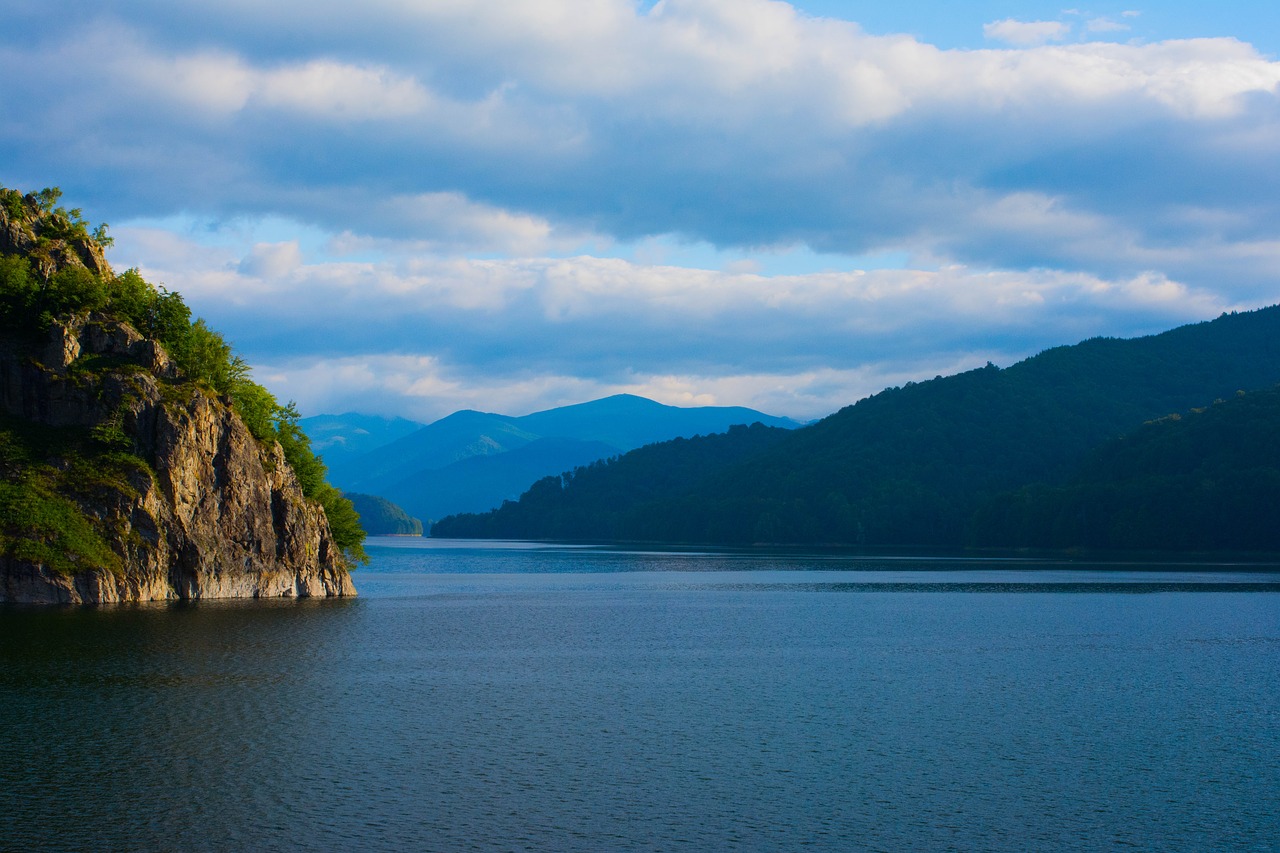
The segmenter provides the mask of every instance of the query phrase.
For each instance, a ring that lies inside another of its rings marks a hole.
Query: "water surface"
[[[1280,849],[1280,575],[1273,567],[1090,565],[714,552],[691,554],[382,539],[371,542],[372,565],[355,575],[361,598],[345,601],[0,611],[0,781],[0,848],[60,850],[763,850]]]

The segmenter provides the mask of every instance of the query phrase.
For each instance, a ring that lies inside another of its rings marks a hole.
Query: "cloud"
[[[1072,25],[1058,21],[1037,21],[1025,22],[1010,18],[988,23],[983,26],[983,33],[986,38],[1021,47],[1026,47],[1065,40],[1070,34]]]
[[[1085,22],[1085,27],[1086,31],[1094,33],[1110,33],[1127,31],[1131,29],[1130,25],[1105,17],[1096,17]]]
[[[1109,332],[1152,331],[1240,306],[1150,271],[1113,280],[1082,273],[982,270],[953,265],[932,271],[895,269],[764,276],[752,272],[656,266],[594,256],[492,260],[420,255],[376,262],[300,261],[296,243],[256,244],[239,257],[231,248],[215,254],[197,244],[155,252],[168,266],[142,266],[143,274],[181,292],[196,312],[221,328],[280,394],[298,398],[305,410],[318,411],[341,397],[379,411],[413,411],[419,418],[443,405],[484,407],[485,394],[512,411],[580,393],[650,392],[669,402],[712,394],[720,404],[769,401],[774,411],[802,418],[817,417],[836,407],[835,397],[892,376],[916,379],[993,358],[1005,363],[1051,345]],[[116,251],[134,252],[164,242],[148,232],[123,228]],[[1005,214],[1031,217],[1038,202],[1029,200]]]
[[[122,261],[177,289],[262,365],[283,365],[288,354],[354,370],[341,386],[355,394],[366,359],[417,380],[370,379],[381,400],[463,399],[467,382],[517,403],[604,388],[642,387],[695,399],[797,386],[795,414],[817,414],[824,375],[844,394],[862,370],[884,378],[1106,333],[1132,333],[1274,300],[1280,222],[1280,65],[1240,40],[1220,38],[1125,44],[1071,39],[1132,20],[1129,12],[1079,22],[996,20],[985,27],[992,49],[947,51],[913,37],[872,35],[853,22],[805,16],[786,3],[757,0],[666,0],[647,9],[628,0],[515,0],[500,4],[379,0],[370,4],[117,1],[89,13],[65,0],[51,0],[0,31],[3,182],[24,187],[59,185],[92,219],[112,222]],[[835,258],[825,273],[763,275],[787,252]],[[705,246],[711,260],[677,266],[670,247]],[[902,258],[903,269],[857,271],[862,255]]]
[[[335,237],[331,248],[342,255],[366,252],[373,249],[422,252],[446,250],[455,252],[476,251],[520,255],[530,255],[575,246],[601,237],[584,232],[557,227],[545,218],[475,202],[458,192],[431,192],[365,200],[367,221],[376,217],[381,226],[376,229],[385,237],[376,237],[347,230]],[[339,221],[340,215],[335,211],[333,218]],[[391,234],[405,238],[397,240]]]
[[[723,375],[631,374],[612,381],[557,374],[494,376],[451,367],[433,359],[392,354],[315,360],[301,359],[259,364],[254,375],[283,399],[296,401],[304,412],[334,412],[349,406],[367,413],[404,416],[427,423],[464,408],[518,415],[621,393],[635,394],[675,406],[743,405],[766,413],[789,412],[804,420],[822,416],[887,387],[985,365],[991,353],[975,351],[944,362],[870,364],[846,370],[824,368],[794,373]]]
[[[250,255],[242,260],[237,266],[237,271],[246,276],[262,279],[279,279],[287,276],[301,267],[302,259],[299,244],[295,241],[281,243],[259,243],[254,246]]]
[[[7,96],[11,112],[28,120],[0,131],[16,173],[71,173],[62,179],[115,209],[177,212],[195,203],[213,215],[286,214],[356,238],[408,238],[419,224],[450,240],[450,222],[472,235],[496,231],[492,251],[537,251],[563,234],[632,239],[670,232],[720,245],[804,244],[842,252],[904,249],[929,229],[940,195],[970,186],[1005,190],[1011,167],[1034,161],[1056,144],[1095,158],[1187,152],[1189,139],[1200,145],[1185,172],[1221,167],[1215,140],[1253,134],[1257,158],[1239,161],[1237,172],[1274,153],[1277,65],[1230,39],[1135,45],[1081,44],[1020,50],[943,51],[908,37],[870,37],[852,24],[797,15],[786,3],[673,0],[640,15],[629,3],[379,4],[358,20],[337,8],[334,20],[302,16],[288,52],[275,55],[239,33],[241,23],[270,23],[284,13],[203,5],[200,44],[158,29],[171,16],[196,14],[139,3],[159,23],[136,17],[0,47],[0,70],[23,83]],[[1047,171],[1024,170],[1012,192],[1040,191]],[[24,143],[27,125],[52,129],[46,146]],[[1084,171],[1070,175],[1070,184],[1106,186]],[[352,33],[341,53],[333,29]]]
[[[133,97],[154,97],[214,115],[226,115],[253,109],[289,112],[335,121],[393,119],[421,113],[433,106],[431,94],[413,79],[377,64],[352,64],[323,59],[261,67],[230,51],[204,49],[188,54],[155,50],[130,32],[88,35],[78,49],[81,62],[87,58],[97,66],[107,82],[127,87]]]
[[[383,67],[354,66],[331,61],[318,60],[266,72],[255,81],[254,97],[266,106],[296,110],[317,116],[346,120],[399,118],[422,113],[432,106],[432,97],[416,80],[394,73]]]

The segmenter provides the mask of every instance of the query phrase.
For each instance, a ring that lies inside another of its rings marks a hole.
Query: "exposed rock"
[[[212,598],[355,595],[342,553],[333,539],[322,507],[306,499],[278,444],[259,443],[230,405],[193,383],[178,380],[165,350],[126,324],[95,315],[55,322],[47,343],[34,358],[0,350],[0,408],[10,414],[48,427],[115,425],[150,470],[139,469],[126,491],[115,490],[94,499],[75,497],[85,513],[118,532],[110,546],[122,558],[123,571],[94,570],[68,576],[38,564],[0,556],[0,601],[86,603]],[[86,356],[120,357],[122,366],[91,370],[77,369]]]
[[[37,272],[46,279],[58,270],[72,266],[81,266],[98,275],[111,275],[112,271],[98,242],[85,236],[69,238],[49,233],[49,225],[53,224],[55,217],[43,214],[39,209],[36,194],[30,193],[22,197],[21,209],[10,210],[6,205],[0,205],[0,254],[16,254],[30,257]]]

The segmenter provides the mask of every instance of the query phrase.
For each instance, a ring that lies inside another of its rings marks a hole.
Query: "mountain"
[[[341,467],[348,459],[359,456],[422,428],[423,424],[403,418],[392,418],[348,412],[338,415],[325,414],[300,419],[299,424],[311,441],[312,449],[323,456],[331,471]]]
[[[360,558],[363,535],[351,504],[323,481],[324,470],[296,425],[296,413],[253,382],[221,337],[191,315],[178,294],[153,287],[132,270],[116,275],[101,257],[101,228],[92,237],[77,212],[56,207],[56,189],[25,195],[0,187],[0,602],[89,603],[175,599],[331,596],[354,595],[347,561]]]
[[[335,476],[335,482],[341,488],[373,494],[384,494],[390,486],[403,480],[407,474],[438,469],[467,458],[503,453],[523,446],[541,436],[519,429],[513,418],[464,409],[432,423],[398,439],[352,459]]]
[[[655,504],[687,500],[706,477],[778,445],[789,433],[786,429],[757,424],[732,426],[725,432],[646,445],[609,461],[597,461],[562,475],[549,476],[535,482],[518,502],[509,502],[489,513],[452,515],[436,523],[431,530],[433,536],[468,538],[560,539],[600,540],[646,538],[644,521]]]
[[[783,428],[798,427],[798,422],[739,407],[677,408],[633,395],[619,395],[517,417],[463,410],[331,468],[333,481],[346,490],[383,495],[421,518],[438,518],[450,513],[484,510],[514,498],[534,480],[658,441],[724,431],[734,424],[762,423]]]
[[[1039,483],[997,496],[978,510],[970,524],[969,539],[975,545],[1003,547],[1180,550],[1280,551],[1280,524],[1276,523],[1275,508],[1280,502],[1280,387],[1249,393],[1239,392],[1233,397],[1144,424],[1131,434],[1107,442],[1091,453],[1071,475],[1058,483]]]
[[[424,530],[422,522],[418,519],[410,516],[399,506],[381,497],[356,493],[345,493],[360,517],[362,525],[369,535],[404,535],[421,536]]]
[[[796,428],[802,424],[791,419],[771,416],[745,407],[699,407],[685,408],[666,405],[636,395],[620,394],[584,403],[557,408],[514,419],[521,428],[540,435],[602,442],[624,451],[667,439],[724,432],[732,425],[757,423],[784,428]]]
[[[1002,370],[994,366],[886,390],[793,433],[758,454],[697,475],[677,493],[654,500],[616,521],[615,538],[708,543],[838,543],[877,546],[959,547],[977,511],[995,496],[1036,483],[1056,482],[1069,475],[1091,451],[1153,419],[1234,396],[1236,391],[1268,388],[1280,380],[1280,307],[1271,307],[1132,340],[1093,339],[1074,346],[1056,348]],[[556,506],[571,504],[579,487],[577,474],[521,498],[522,509],[508,507],[470,525],[447,519],[436,527],[453,535],[513,536],[517,517],[554,516]],[[523,529],[520,535],[542,538],[576,535],[568,530]],[[679,463],[658,455],[647,464],[665,466]]]
[[[517,498],[530,484],[551,472],[563,472],[615,454],[617,448],[605,443],[566,438],[540,438],[501,454],[472,456],[438,469],[422,471],[388,487],[386,493],[388,497],[402,504],[424,519],[437,519],[453,513],[483,511],[498,505],[504,500]]]

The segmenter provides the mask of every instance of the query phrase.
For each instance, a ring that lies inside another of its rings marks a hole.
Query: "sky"
[[[306,415],[355,411],[431,421],[463,407],[516,415],[627,391],[675,405],[742,405],[803,420],[821,417],[885,387],[1017,359],[1093,336],[1136,336],[1280,301],[1280,7],[1250,2],[1064,5],[1036,2],[872,2],[741,0],[368,0],[364,3],[234,0],[7,0],[0,54],[0,184],[27,191],[53,185],[93,223],[110,223],[110,261],[178,292],[253,365],[255,378]]]

